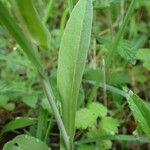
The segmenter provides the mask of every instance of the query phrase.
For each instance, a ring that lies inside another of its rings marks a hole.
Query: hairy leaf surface
[[[93,14],[92,5],[92,1],[90,0],[79,0],[75,7],[74,8],[68,21],[62,38],[60,48],[58,62],[58,77],[57,75],[58,83],[58,88],[62,98],[63,114],[63,120],[68,133],[71,138],[73,138],[75,127],[74,128],[75,122],[75,113],[77,100],[82,77],[84,69],[88,51],[90,42],[91,31],[92,25],[92,18]]]

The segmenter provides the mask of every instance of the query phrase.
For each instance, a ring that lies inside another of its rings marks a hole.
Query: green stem
[[[107,90],[111,92],[113,92],[126,98],[130,96],[129,93],[128,93],[125,91],[119,89],[113,86],[107,84],[105,85]],[[93,85],[97,84],[95,81],[87,80],[85,82]],[[100,82],[99,87],[104,88],[104,86],[102,82],[101,84]]]
[[[126,15],[120,28],[117,34],[115,39],[114,40],[111,51],[110,52],[107,58],[106,65],[107,63],[107,69],[109,68],[112,62],[112,60],[114,57],[114,55],[117,50],[118,45],[120,41],[121,40],[124,33],[127,25],[129,21],[129,20],[131,17],[135,7],[136,0],[132,0],[128,9]]]
[[[64,141],[67,148],[67,150],[70,150],[69,145],[69,138],[67,134],[66,130],[63,123],[58,110],[56,105],[55,102],[51,86],[50,85],[48,80],[42,80],[44,89],[45,89],[45,92],[48,98],[48,100],[54,113],[56,121],[57,121],[58,126],[60,130]]]

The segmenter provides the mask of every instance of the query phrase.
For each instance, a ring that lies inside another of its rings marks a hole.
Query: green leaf
[[[86,145],[83,145],[79,146],[80,147],[76,150],[95,150],[95,147],[94,146]]]
[[[102,118],[102,119],[100,123],[99,130],[100,128],[100,133],[103,135],[116,135],[114,134],[119,132],[118,131],[119,121],[118,120],[111,117],[106,117]]]
[[[145,62],[143,63],[143,67],[147,69],[148,70],[150,70],[150,60],[149,62]]]
[[[11,111],[14,110],[15,106],[15,104],[11,102],[9,102],[9,97],[8,97],[4,95],[1,95],[0,93],[0,107],[1,107],[7,110],[7,111]],[[0,81],[0,83],[1,83],[1,82]]]
[[[108,150],[112,149],[112,142],[109,140],[102,140],[104,141],[100,141],[99,144],[102,150]]]
[[[128,102],[129,106],[132,111],[135,118],[141,127],[142,129],[149,138],[150,140],[150,111],[146,103],[140,98],[135,94],[131,93],[132,94],[129,98],[128,96]]]
[[[47,78],[44,76],[46,76],[41,62],[38,55],[36,51],[33,47],[29,40],[26,37],[20,28],[16,23],[16,22],[10,15],[8,11],[4,6],[2,2],[0,0],[0,20],[2,24],[6,27],[11,34],[16,40],[26,54],[30,60],[34,65],[42,76],[45,78]]]
[[[150,49],[146,48],[142,48],[138,50],[136,56],[137,59],[144,61],[150,61]]]
[[[104,117],[107,115],[107,108],[103,105],[99,103],[95,102],[93,102],[89,104],[88,105],[89,110],[90,110],[94,113],[97,115],[95,116]]]
[[[28,95],[24,97],[23,98],[22,100],[24,103],[32,108],[35,108],[36,107],[37,99],[38,101],[38,96],[35,94],[31,94],[33,95]]]
[[[117,48],[117,50],[120,56],[126,60],[128,61],[132,61],[135,60],[135,56],[136,54],[134,48],[133,50],[134,47],[132,45],[130,41],[126,40],[121,40]]]
[[[0,133],[1,135],[7,132],[17,129],[23,128],[31,125],[35,123],[35,120],[31,118],[26,118],[28,117],[24,118],[20,117],[22,118],[16,118],[16,119],[11,121],[3,127],[3,128]]]
[[[85,129],[89,127],[93,127],[92,126],[96,120],[97,119],[97,115],[90,110],[86,108],[85,108],[78,110],[76,113],[76,128],[79,129]]]
[[[108,78],[108,83],[111,85],[119,86],[120,85],[125,85],[131,83],[131,81],[130,76],[125,72],[127,71],[115,71],[113,72],[112,72]]]
[[[92,6],[92,0],[79,0],[72,12],[68,21],[62,37],[59,54],[58,63],[58,72],[57,76],[58,82],[58,87],[62,100],[62,105],[63,111],[62,113],[63,121],[67,130],[68,134],[72,139],[75,131],[75,114],[78,96],[81,82],[86,60],[90,42],[90,40],[92,24],[93,11]]]
[[[48,100],[45,96],[42,100],[41,107],[42,105],[42,108],[46,110],[50,113],[52,113],[51,108],[49,104]]]
[[[40,18],[38,14],[34,5],[33,4],[33,0],[13,0],[9,1],[11,2],[13,12],[15,15],[17,19],[17,22],[18,20],[21,27],[30,39],[34,41],[33,42],[40,46],[42,46],[44,48],[49,49],[50,45],[50,35],[48,30]]]
[[[9,142],[7,142],[4,146],[3,150],[30,150],[28,149],[33,150],[50,150],[47,145],[38,139],[35,138],[28,135],[20,135],[14,138],[14,139]]]

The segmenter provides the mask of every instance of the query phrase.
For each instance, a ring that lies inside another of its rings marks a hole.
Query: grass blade
[[[26,127],[32,125],[36,123],[35,119],[31,118],[26,118],[28,117],[24,118],[20,117],[22,118],[16,118],[16,119],[11,121],[3,127],[3,128],[0,133],[0,135],[2,135],[7,132],[12,131],[16,129],[18,129]]]
[[[33,42],[39,46],[43,47],[45,49],[49,49],[50,45],[50,34],[48,30],[40,18],[33,4],[33,0],[11,0],[12,7],[13,13],[14,13],[22,28],[28,36]]]

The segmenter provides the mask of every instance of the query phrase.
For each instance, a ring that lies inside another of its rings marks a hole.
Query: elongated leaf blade
[[[0,133],[1,135],[5,133],[13,130],[22,128],[35,124],[36,122],[34,119],[30,118],[18,118],[16,119],[11,121],[3,127],[3,128]]]
[[[77,99],[84,69],[88,51],[90,42],[91,31],[92,25],[92,18],[93,14],[92,5],[92,1],[90,0],[79,0],[75,7],[74,8],[68,21],[63,35],[62,37],[59,54],[58,63],[58,73],[57,77],[58,81],[58,88],[62,98],[63,116],[63,120],[68,133],[71,139],[72,138],[73,138],[75,127],[74,128],[75,120],[75,114]]]
[[[11,2],[13,12],[15,15],[20,24],[20,25],[27,35],[29,35],[29,38],[38,45],[43,47],[44,49],[48,49],[50,45],[50,35],[48,30],[44,24],[42,22],[33,4],[33,0],[13,0],[9,1]]]
[[[150,109],[149,111],[148,107],[144,101],[135,94],[132,95],[132,96],[128,98],[128,102],[129,106],[132,111],[135,118],[141,127],[142,129],[149,138],[150,140]]]

